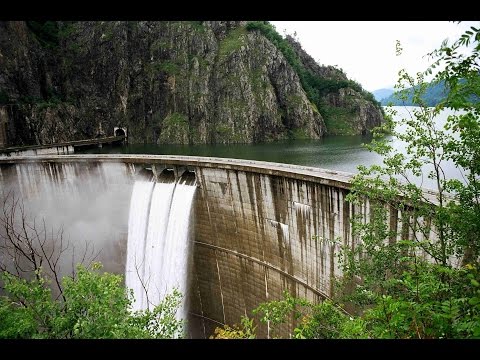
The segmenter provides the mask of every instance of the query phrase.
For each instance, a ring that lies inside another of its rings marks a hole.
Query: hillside
[[[444,82],[437,83],[430,83],[427,87],[425,93],[422,98],[426,106],[433,106],[437,105],[440,101],[444,100],[448,93]],[[413,96],[413,92],[414,88],[406,88],[401,93],[406,95],[406,100],[401,99],[397,93],[394,93],[388,97],[387,97],[380,101],[382,105],[387,105],[391,104],[397,106],[410,106],[414,105],[412,100]]]
[[[191,21],[173,22],[162,21],[68,22],[0,22],[0,104],[5,110],[6,132],[9,145],[42,144],[93,137],[99,134],[112,135],[114,126],[128,127],[129,143],[248,143],[290,138],[319,138],[327,134],[357,134],[367,132],[383,120],[382,109],[372,95],[350,80],[337,68],[317,65],[293,39],[284,39],[266,22]]]
[[[393,89],[389,89],[383,88],[385,89],[379,89],[372,92],[373,95],[377,101],[380,101],[390,96],[394,93],[394,91]]]

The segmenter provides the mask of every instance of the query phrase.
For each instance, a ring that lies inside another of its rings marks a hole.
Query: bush
[[[101,264],[95,262],[89,270],[83,266],[77,266],[77,274],[76,278],[64,277],[63,282],[63,292],[64,300],[54,299],[47,281],[38,270],[34,279],[26,280],[3,271],[2,278],[7,295],[0,298],[0,338],[55,338],[62,339],[75,338],[79,339],[108,338],[175,338],[183,336],[184,323],[174,317],[183,295],[176,290],[166,296],[162,302],[152,310],[130,312],[134,293],[123,286],[123,276],[100,272]]]
[[[363,89],[361,85],[352,80],[327,79],[316,75],[305,68],[294,50],[288,41],[281,36],[276,30],[274,26],[267,22],[263,21],[255,21],[247,23],[246,28],[249,31],[259,31],[271,42],[272,42],[283,55],[298,75],[303,88],[310,102],[314,104],[324,118],[326,122],[331,119],[330,124],[334,126],[335,122],[326,109],[322,98],[330,93],[336,92],[340,89],[345,88],[351,88],[361,94],[363,98],[373,103],[377,108],[382,109],[380,103],[376,101],[373,95],[367,91]]]

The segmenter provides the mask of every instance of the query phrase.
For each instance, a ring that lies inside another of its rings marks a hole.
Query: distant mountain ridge
[[[430,83],[427,87],[425,93],[422,98],[427,106],[436,106],[440,102],[445,99],[448,94],[448,90],[447,89],[444,80],[436,83]],[[389,96],[380,100],[382,106],[391,104],[395,106],[406,106],[419,105],[413,103],[412,99],[413,99],[414,88],[408,88],[400,91],[406,93],[407,96],[405,100],[400,98],[400,92],[394,92]]]
[[[372,93],[377,101],[380,101],[390,96],[394,93],[394,90],[389,88],[384,88],[373,91]]]

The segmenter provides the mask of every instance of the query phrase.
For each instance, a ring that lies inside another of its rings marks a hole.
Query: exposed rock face
[[[337,127],[330,127],[329,134],[365,134],[371,129],[380,125],[383,120],[383,116],[378,107],[374,106],[372,102],[366,100],[357,92],[350,88],[342,88],[337,91],[326,95],[325,99],[327,103],[334,108],[339,109],[337,117],[332,119],[332,122],[336,120],[340,122]]]
[[[44,36],[24,22],[1,22],[0,27],[0,95],[8,115],[7,134],[10,145],[39,144],[93,137],[102,131],[113,136],[113,126],[128,127],[129,143],[206,143],[257,142],[293,137],[319,138],[327,132],[324,119],[308,99],[296,73],[273,44],[258,32],[248,32],[243,22],[97,22],[53,23],[58,29],[54,37]],[[369,126],[367,117],[375,112],[367,110],[367,104],[360,99],[353,101],[339,92],[331,101],[345,108],[358,108],[358,132]],[[321,68],[313,62],[312,67]]]
[[[364,94],[349,87],[343,87],[327,93],[323,96],[325,107],[330,114],[329,119],[326,119],[327,130],[328,134],[364,134],[376,126],[379,126],[383,120],[383,114],[379,105],[366,98]],[[316,63],[314,59],[304,51],[299,43],[289,35],[287,39],[297,54],[304,67],[312,73],[322,78],[339,82],[348,82],[347,76],[340,70],[332,66],[322,66]]]

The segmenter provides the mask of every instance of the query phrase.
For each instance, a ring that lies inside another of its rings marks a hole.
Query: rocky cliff
[[[322,66],[316,63],[313,58],[304,51],[299,43],[289,35],[286,39],[289,42],[297,55],[304,68],[317,79],[317,86],[319,98],[318,106],[325,120],[328,133],[332,135],[365,134],[374,127],[380,125],[383,120],[383,112],[381,108],[380,103],[375,100],[373,95],[362,88],[360,84],[348,79],[344,72],[340,69],[330,66]]]
[[[102,133],[112,135],[114,126],[128,127],[129,142],[162,143],[210,143],[257,142],[288,138],[319,138],[328,133],[342,133],[343,121],[357,134],[382,121],[380,110],[349,86],[322,94],[321,108],[310,99],[297,71],[290,65],[281,50],[259,31],[250,31],[244,22],[0,22],[0,105],[4,109],[7,137],[10,145],[41,144],[93,137]],[[291,43],[305,67],[330,80],[338,76],[337,69],[320,67],[295,42]],[[337,126],[335,117],[341,120]]]

